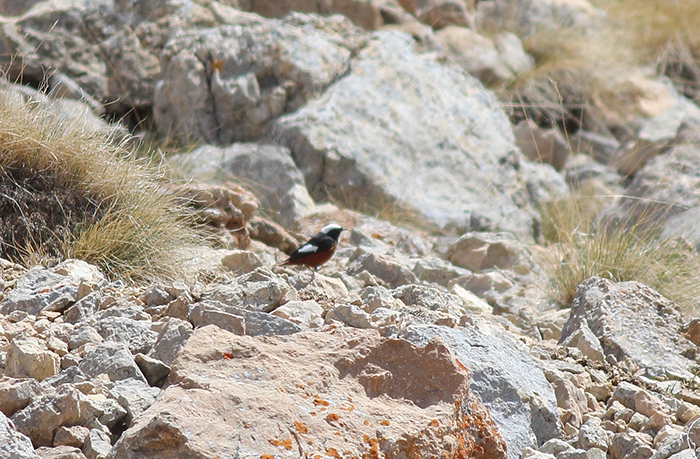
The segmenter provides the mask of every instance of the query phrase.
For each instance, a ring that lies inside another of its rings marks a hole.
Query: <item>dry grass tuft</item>
[[[649,286],[678,304],[681,309],[687,312],[696,311],[700,297],[696,287],[700,281],[700,256],[692,251],[687,244],[679,240],[658,240],[659,228],[649,219],[641,218],[634,223],[617,221],[614,217],[605,216],[603,210],[613,197],[592,195],[590,190],[583,187],[580,193],[551,203],[543,213],[543,234],[546,239],[547,250],[540,255],[542,264],[549,273],[552,285],[551,296],[563,307],[568,307],[573,299],[576,288],[581,282],[593,276],[598,276],[617,281],[637,281]]]
[[[180,275],[187,250],[201,241],[198,230],[193,227],[186,211],[164,192],[160,185],[162,175],[157,167],[137,158],[133,150],[115,142],[108,135],[89,131],[78,117],[58,116],[48,112],[37,103],[26,102],[18,93],[0,93],[0,180],[6,186],[0,196],[0,206],[3,210],[0,246],[4,256],[26,264],[41,263],[49,264],[64,258],[78,258],[98,266],[111,276],[136,281],[157,278],[171,278]]]

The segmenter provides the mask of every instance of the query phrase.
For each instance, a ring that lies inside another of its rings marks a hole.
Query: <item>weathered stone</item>
[[[222,148],[206,145],[176,159],[177,163],[184,163],[184,168],[194,177],[206,177],[210,180],[223,181],[244,181],[260,200],[262,209],[275,215],[275,219],[285,227],[289,227],[315,210],[315,205],[306,188],[303,176],[294,163],[289,149],[281,146],[247,143],[237,143],[229,147]]]
[[[89,428],[82,426],[61,426],[56,431],[54,437],[54,446],[59,446],[64,445],[78,448],[82,448],[89,434]]]
[[[96,423],[109,429],[113,428],[116,424],[121,423],[128,413],[117,401],[107,397],[101,393],[96,394],[88,393],[83,399],[81,406],[81,414],[82,422],[87,425],[93,425]]]
[[[105,36],[107,4],[103,2],[43,1],[19,17],[4,23],[2,29],[2,66],[9,69],[10,80],[15,80],[20,78],[43,81],[49,68],[53,71],[57,69],[73,79],[91,96],[101,98],[106,91],[105,62],[101,59],[99,43]],[[18,55],[25,56],[22,63],[11,57]],[[41,45],[45,43],[51,43],[50,47]],[[54,27],[45,27],[51,23]]]
[[[609,451],[611,459],[648,459],[654,454],[654,450],[647,444],[643,440],[644,437],[635,432],[629,431],[614,434],[611,443]]]
[[[237,334],[260,335],[292,334],[301,331],[300,326],[288,320],[266,313],[240,308],[212,300],[204,300],[195,306],[191,314],[191,319],[195,327],[202,327],[209,324],[214,324]]]
[[[534,58],[524,50],[523,43],[518,36],[510,32],[505,31],[501,31],[493,37],[494,43],[503,64],[515,75],[532,70],[535,66]]]
[[[635,402],[636,394],[642,391],[643,389],[637,386],[626,381],[621,381],[615,388],[612,395],[611,403],[615,401],[619,401],[622,405],[632,410],[636,409],[635,408]]]
[[[12,422],[2,413],[0,413],[0,457],[6,457],[12,459],[41,459],[34,451],[31,440],[25,434],[18,432]]]
[[[144,375],[150,386],[161,387],[170,372],[170,367],[163,362],[153,357],[141,354],[136,354],[134,360],[137,365]]]
[[[506,331],[485,322],[477,321],[465,328],[453,329],[431,325],[411,325],[400,336],[418,345],[425,345],[432,337],[439,337],[451,349],[455,356],[469,371],[471,378],[470,386],[487,407],[507,445],[509,458],[517,458],[526,447],[536,447],[560,435],[555,393],[538,366],[520,342]]]
[[[31,438],[32,442],[36,447],[43,446],[52,446],[56,429],[63,425],[72,425],[79,424],[83,419],[82,409],[84,405],[84,396],[76,389],[69,385],[61,385],[55,393],[44,395],[35,399],[25,408],[14,414],[12,418],[18,430]]]
[[[387,256],[370,253],[362,254],[350,264],[347,269],[347,273],[351,275],[356,275],[363,271],[366,271],[382,280],[393,288],[408,284],[413,284],[418,282],[417,278],[409,268],[397,261]]]
[[[336,305],[328,311],[325,317],[326,323],[332,323],[336,321],[354,328],[377,328],[372,322],[369,314],[360,307],[356,305],[340,303]]]
[[[435,311],[443,312],[458,319],[465,312],[462,301],[459,297],[439,290],[435,288],[416,284],[400,286],[392,291],[393,296],[401,301],[408,306],[416,306],[420,308]]]
[[[174,360],[175,356],[189,338],[193,332],[192,325],[187,321],[176,318],[169,318],[165,326],[160,332],[157,339],[148,355],[169,365]]]
[[[658,434],[654,437],[654,445],[657,450],[652,457],[654,459],[666,459],[683,450],[689,447],[687,437],[679,426],[675,428],[666,425],[664,428],[660,429]]]
[[[274,310],[271,314],[284,319],[288,320],[297,324],[303,328],[317,328],[323,325],[324,321],[322,317],[324,310],[315,300],[307,300],[305,301],[291,301]]]
[[[319,92],[347,70],[351,54],[360,40],[360,30],[341,17],[329,18],[294,13],[281,20],[270,20],[244,27],[226,26],[208,29],[180,30],[171,37],[161,54],[161,80],[157,83],[154,98],[154,118],[159,129],[167,136],[185,142],[203,139],[210,143],[223,144],[260,137],[268,124],[287,109],[294,109]]]
[[[474,272],[479,272],[493,268],[510,269],[525,263],[524,247],[509,233],[467,233],[461,237],[450,246],[447,257],[454,264],[469,269]]]
[[[437,30],[452,25],[466,27],[471,25],[472,21],[466,7],[466,3],[453,0],[399,0],[399,3],[422,22]]]
[[[619,173],[626,176],[632,175],[641,169],[649,159],[665,151],[677,141],[683,130],[690,130],[694,132],[700,124],[700,108],[678,95],[674,89],[669,92],[675,101],[670,108],[643,121],[633,140],[623,145],[610,160],[610,165],[617,168]]]
[[[557,456],[561,453],[567,451],[573,450],[572,446],[566,442],[560,439],[555,438],[549,440],[542,445],[539,449],[540,452],[547,454],[551,454]]]
[[[555,128],[545,129],[539,127],[534,121],[528,119],[520,122],[513,130],[516,143],[523,153],[529,160],[549,164],[560,171],[564,168],[568,159],[570,152],[570,148],[568,143],[561,133]]]
[[[561,0],[557,1],[543,0],[489,0],[478,2],[475,17],[476,29],[488,32],[497,32],[502,30],[505,24],[508,29],[524,39],[528,37],[536,31],[548,31],[552,33],[565,29],[581,30],[598,24],[604,15],[602,11],[595,9],[588,0]]]
[[[583,419],[583,414],[587,412],[587,401],[583,389],[576,387],[573,383],[566,379],[558,379],[551,382],[554,389],[558,405],[563,411],[560,419],[563,424],[569,424],[577,429],[581,426]]]
[[[322,201],[332,197],[347,206],[362,209],[385,208],[389,205],[406,210],[442,227],[449,227],[460,231],[496,229],[510,230],[525,237],[529,236],[533,216],[526,201],[521,208],[515,205],[513,196],[525,192],[524,184],[514,170],[521,161],[515,149],[511,128],[503,112],[496,108],[498,102],[475,80],[453,68],[438,63],[432,56],[414,52],[412,37],[392,32],[378,32],[353,60],[350,71],[326,90],[323,98],[312,100],[295,113],[280,118],[274,129],[279,142],[289,147],[314,199]]]
[[[318,273],[314,273],[310,276],[311,280],[309,281],[307,275],[310,273],[306,270],[293,278],[289,280],[299,292],[300,296],[310,295],[314,298],[345,298],[349,293],[348,289],[341,279],[326,276]]]
[[[88,283],[102,283],[104,279],[95,268],[86,263],[75,260],[67,260],[75,263],[59,265],[51,269],[46,269],[40,266],[34,267],[16,281],[15,288],[8,292],[0,303],[0,313],[8,314],[16,310],[21,310],[35,315],[45,309],[62,311],[77,300],[81,282]]]
[[[79,369],[87,375],[91,377],[95,377],[103,373],[109,376],[111,381],[133,378],[146,383],[146,379],[134,361],[133,357],[126,344],[115,342],[104,342],[96,347],[93,351],[87,354],[79,364]]]
[[[371,287],[366,287],[360,291],[360,295],[363,302],[363,306],[367,312],[371,313],[375,310],[379,308],[393,309],[398,310],[405,306],[403,302],[395,297],[392,292],[384,287],[376,286],[369,286]]]
[[[498,52],[492,40],[479,34],[473,30],[463,27],[447,26],[436,33],[436,38],[444,47],[448,57],[467,72],[478,79],[486,85],[496,84],[511,80],[515,75],[501,60]]]
[[[296,293],[293,287],[284,279],[265,268],[259,268],[252,272],[238,277],[230,281],[215,286],[204,292],[202,299],[217,301],[229,305],[254,311],[268,312],[283,304],[294,297]]]
[[[35,4],[40,2],[42,0],[14,0],[8,1],[2,0],[4,1],[0,1],[0,15],[7,16],[19,16],[29,9]]]
[[[275,18],[281,18],[292,12],[316,13],[322,15],[342,14],[358,26],[368,30],[378,29],[384,22],[383,17],[387,9],[392,6],[390,2],[367,0],[333,0],[322,3],[308,0],[286,0],[277,2],[250,2],[250,8],[245,8],[266,17]]]
[[[35,379],[15,379],[7,377],[3,377],[0,381],[0,411],[8,417],[27,406],[33,398],[37,397],[42,394],[42,388]]]
[[[580,328],[582,322],[586,321],[590,329],[600,340],[605,354],[612,354],[619,361],[628,358],[643,369],[648,377],[670,376],[693,379],[690,369],[695,364],[682,355],[693,344],[680,334],[682,324],[680,314],[672,303],[652,289],[637,282],[625,282],[615,283],[605,279],[595,277],[585,281],[578,287],[572,305],[570,318],[562,331],[562,340],[566,339]]]
[[[62,445],[54,447],[49,447],[43,446],[37,449],[36,452],[42,459],[86,459],[86,457],[80,449],[73,446]]]
[[[583,321],[575,332],[560,342],[561,345],[569,347],[576,347],[582,352],[584,356],[597,363],[603,363],[604,359],[604,354],[599,340],[592,332],[585,321]]]
[[[429,258],[417,261],[413,271],[420,281],[431,282],[447,287],[450,281],[461,276],[466,276],[472,274],[469,270],[452,265],[450,262],[439,258]]]
[[[83,448],[83,451],[87,459],[105,459],[109,454],[112,448],[109,436],[103,431],[99,429],[91,429],[87,439]]]
[[[620,146],[619,141],[611,135],[583,130],[580,130],[572,135],[569,142],[573,151],[580,153],[585,156],[593,159],[601,165],[607,165]]]
[[[467,456],[478,458],[505,457],[505,447],[486,411],[468,391],[469,377],[439,340],[430,341],[425,348],[417,348],[403,340],[379,338],[376,333],[341,328],[332,333],[305,332],[289,336],[261,339],[231,334],[215,327],[206,327],[196,331],[176,359],[171,377],[172,384],[115,444],[112,457],[145,459],[149,458],[202,457],[206,455],[229,455],[242,449],[255,456],[297,454],[291,452],[296,438],[309,455],[340,454],[360,457],[371,452],[392,457],[414,453],[421,457],[438,457],[444,452],[460,450]],[[232,421],[242,429],[243,435],[229,435]],[[280,431],[279,422],[292,427]]]
[[[601,422],[599,418],[590,417],[585,423],[581,424],[579,431],[579,444],[581,448],[588,450],[592,448],[596,448],[603,451],[608,451],[608,437],[605,430],[601,426]]]
[[[150,387],[149,385],[134,379],[126,379],[124,380],[116,381],[109,390],[110,396],[117,400],[121,406],[125,408],[127,414],[124,421],[127,425],[131,424],[132,420],[148,409],[155,401],[161,390],[155,387]]]
[[[47,349],[45,343],[35,338],[23,338],[19,337],[13,340],[7,354],[5,375],[12,377],[29,377],[41,381],[48,377],[55,375],[60,371],[60,357],[55,353]]]
[[[87,343],[97,345],[103,342],[104,340],[94,327],[86,324],[74,329],[69,338],[69,349],[73,350],[85,345]]]
[[[87,320],[95,314],[99,309],[102,298],[100,291],[94,291],[84,297],[68,308],[63,314],[63,318],[65,322],[73,324],[78,324]]]
[[[469,311],[488,314],[493,312],[493,307],[488,304],[487,302],[470,291],[457,284],[449,285],[449,292],[462,300],[464,309]]]
[[[661,233],[659,237],[660,240],[679,239],[683,240],[695,250],[700,250],[700,231],[698,228],[698,222],[700,219],[700,207],[693,207],[669,218],[663,225]],[[700,339],[693,340],[690,336],[689,339],[697,344],[700,343]],[[669,212],[675,213],[674,209]]]
[[[105,341],[110,341],[121,342],[127,345],[131,353],[148,353],[156,342],[158,334],[151,329],[151,320],[137,320],[127,317],[116,316],[100,318],[94,322],[94,328]]]

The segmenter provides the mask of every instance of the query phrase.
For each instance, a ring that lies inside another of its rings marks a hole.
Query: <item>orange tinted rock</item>
[[[323,332],[304,332],[286,336],[255,337],[234,335],[213,326],[198,329],[174,361],[169,386],[152,407],[136,420],[114,447],[115,458],[163,458],[224,456],[238,450],[260,457],[311,457],[327,455],[341,457],[403,457],[506,458],[505,445],[486,409],[469,390],[469,374],[456,360],[441,340],[435,339],[422,349],[403,340],[382,338],[374,331],[338,328]]]

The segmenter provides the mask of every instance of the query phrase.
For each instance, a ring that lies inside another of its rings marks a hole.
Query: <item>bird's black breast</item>
[[[318,234],[311,238],[308,242],[304,244],[298,249],[290,255],[289,260],[291,261],[314,254],[322,253],[333,250],[336,242],[333,238],[324,234]],[[317,247],[317,250],[310,252],[298,252],[301,248],[309,245]]]

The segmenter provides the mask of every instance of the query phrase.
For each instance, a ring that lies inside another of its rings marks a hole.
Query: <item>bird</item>
[[[336,223],[330,223],[322,228],[320,232],[315,235],[293,252],[285,262],[280,265],[300,265],[309,267],[317,272],[318,267],[328,261],[332,256],[337,246],[339,236],[344,229]]]

